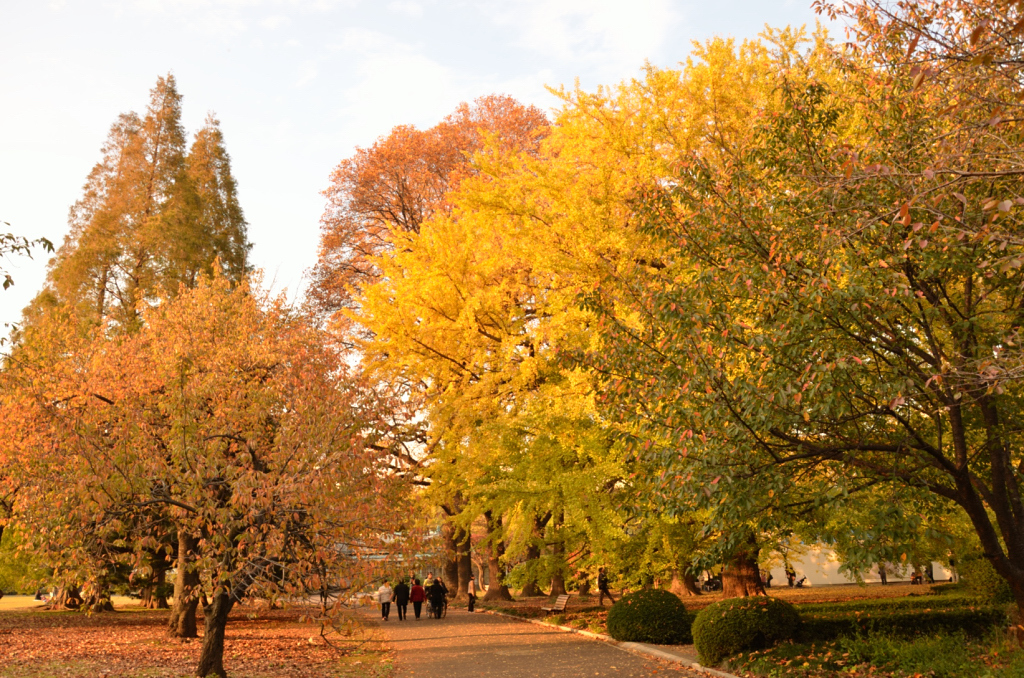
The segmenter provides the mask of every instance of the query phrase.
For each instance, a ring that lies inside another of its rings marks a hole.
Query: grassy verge
[[[741,654],[728,660],[729,670],[744,676],[771,678],[823,678],[837,676],[893,678],[1021,678],[1024,674],[1024,654],[1015,641],[1003,633],[994,632],[981,640],[962,634],[928,635],[905,639],[894,638],[887,634],[871,634],[841,638],[826,643],[784,643],[766,650]]]

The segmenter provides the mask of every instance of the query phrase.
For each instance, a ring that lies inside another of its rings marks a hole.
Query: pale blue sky
[[[252,259],[276,289],[302,290],[304,272],[315,262],[322,197],[331,169],[357,146],[366,146],[398,124],[432,125],[461,102],[491,93],[506,93],[549,110],[556,102],[543,86],[571,85],[576,77],[586,89],[637,76],[645,61],[670,68],[685,58],[692,40],[719,35],[754,37],[764,25],[814,24],[810,0],[485,0],[479,1],[361,0],[0,0],[0,218],[22,235],[48,237],[58,245],[66,231],[66,217],[117,113],[143,109],[156,76],[172,71],[184,96],[185,123],[191,135],[211,110],[221,119],[254,246]],[[43,282],[46,262],[10,261],[17,285],[0,295],[0,323],[14,321]]]

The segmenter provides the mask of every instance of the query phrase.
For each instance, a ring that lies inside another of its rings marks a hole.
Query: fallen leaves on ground
[[[178,678],[192,675],[200,653],[202,639],[182,640],[167,636],[168,612],[130,608],[118,612],[89,615],[77,612],[32,611],[0,612],[0,678],[42,678],[52,676]],[[299,622],[301,615],[311,612],[298,607],[275,611],[246,606],[235,609],[227,626],[224,660],[226,671],[234,678],[319,678],[325,676],[384,676],[389,672],[390,661],[379,641],[372,635],[348,638],[333,633],[321,638],[319,625]]]

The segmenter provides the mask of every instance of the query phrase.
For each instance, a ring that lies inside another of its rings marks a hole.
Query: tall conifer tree
[[[249,247],[244,220],[218,121],[211,115],[196,136],[190,152],[186,154],[186,134],[181,122],[181,98],[173,76],[158,77],[144,118],[134,113],[121,114],[112,127],[102,151],[103,157],[90,173],[81,198],[70,210],[70,231],[51,264],[47,286],[25,314],[30,323],[34,315],[54,306],[73,307],[84,322],[109,319],[129,330],[138,322],[136,307],[141,301],[173,297],[181,284],[193,287],[200,272],[209,271],[218,258],[229,278],[238,280],[246,271]]]

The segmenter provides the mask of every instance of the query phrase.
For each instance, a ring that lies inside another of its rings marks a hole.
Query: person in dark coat
[[[431,610],[435,618],[440,619],[442,613],[447,590],[439,578],[435,578],[433,582],[428,589],[427,593],[431,606]]]
[[[407,609],[410,596],[410,586],[406,584],[405,580],[401,580],[394,588],[393,599],[396,605],[399,620],[405,620],[407,617]]]
[[[599,603],[603,608],[603,602],[605,595],[609,598],[613,604],[616,602],[610,591],[608,578],[604,568],[599,568],[598,581],[599,599]]]

